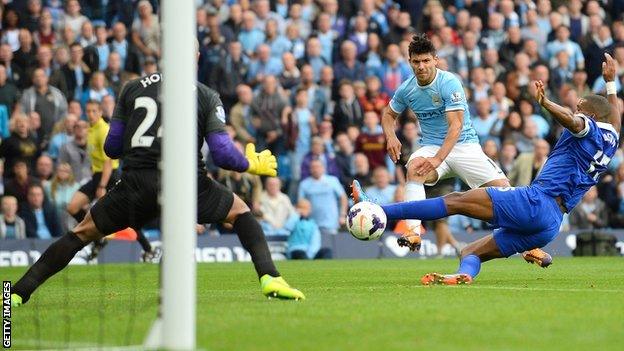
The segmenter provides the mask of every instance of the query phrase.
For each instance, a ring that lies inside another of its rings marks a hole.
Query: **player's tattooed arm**
[[[607,84],[612,86],[607,90],[607,98],[611,106],[611,114],[609,120],[618,133],[620,132],[621,124],[621,113],[619,110],[619,103],[615,87],[615,83],[617,68],[617,61],[612,58],[608,53],[605,53],[605,60],[602,64],[602,72],[604,80]]]
[[[387,145],[386,146],[388,155],[389,155],[394,163],[398,162],[401,156],[401,150],[402,146],[397,136],[395,131],[396,125],[396,119],[398,118],[399,114],[392,110],[393,109],[389,107],[385,109],[385,110],[382,116],[382,120],[381,122],[383,131],[386,138]]]
[[[540,80],[535,82],[536,91],[535,97],[539,104],[547,110],[555,119],[560,124],[574,134],[580,133],[585,127],[585,120],[581,117],[575,115],[572,111],[553,102],[546,97],[545,92],[544,83]]]

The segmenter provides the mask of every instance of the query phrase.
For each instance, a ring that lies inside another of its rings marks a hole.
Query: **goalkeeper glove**
[[[249,166],[246,172],[257,175],[261,175],[270,176],[274,177],[277,176],[277,162],[276,157],[272,154],[270,150],[264,150],[259,153],[256,152],[254,144],[250,143],[246,145],[245,155],[249,163]]]

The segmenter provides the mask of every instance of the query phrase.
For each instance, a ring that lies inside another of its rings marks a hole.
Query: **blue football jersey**
[[[422,137],[420,145],[442,145],[448,130],[448,123],[446,117],[446,111],[462,110],[464,113],[462,130],[457,143],[479,143],[476,132],[472,127],[468,104],[467,104],[464,90],[460,81],[453,73],[437,69],[436,77],[429,85],[421,86],[417,83],[417,78],[413,75],[398,88],[390,102],[390,108],[397,113],[401,113],[407,108],[411,109],[416,115],[419,121]]]
[[[585,119],[585,127],[579,134],[574,134],[566,129],[550,154],[541,172],[531,185],[554,197],[561,197],[567,210],[571,211],[578,203],[589,188],[597,183],[599,175],[605,171],[609,162],[618,148],[619,136],[611,124],[594,121],[590,118],[581,114],[576,114]]]

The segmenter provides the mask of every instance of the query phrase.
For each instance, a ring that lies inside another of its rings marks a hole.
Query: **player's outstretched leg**
[[[257,273],[260,280],[262,293],[269,298],[273,297],[283,299],[305,300],[305,296],[302,292],[292,287],[281,277],[274,264],[262,228],[252,214],[249,208],[238,196],[234,195],[234,201],[231,209],[226,218],[226,222],[231,223],[243,246],[250,254]]]
[[[98,239],[104,236],[97,230],[89,212],[85,218],[78,226],[50,245],[38,260],[29,269],[26,273],[13,287],[12,304],[18,306],[27,302],[34,291],[49,278],[66,267],[75,255],[86,245],[90,242]]]
[[[419,234],[415,234],[408,228],[409,232],[397,239],[399,246],[404,246],[408,247],[412,251],[419,251],[421,244],[421,239]],[[370,201],[374,202],[367,196],[360,185],[359,181],[354,180],[351,185],[351,197],[355,203]]]
[[[479,273],[482,263],[491,259],[503,257],[492,235],[489,235],[471,243],[462,250],[459,268],[455,274],[449,274],[429,273],[424,275],[421,279],[422,285],[454,285],[471,284]]]

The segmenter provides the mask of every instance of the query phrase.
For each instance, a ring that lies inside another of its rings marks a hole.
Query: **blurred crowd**
[[[323,256],[318,236],[337,233],[343,225],[348,203],[348,186],[355,177],[363,183],[372,197],[383,203],[403,200],[404,162],[418,148],[419,130],[417,118],[409,111],[400,116],[397,132],[403,145],[402,161],[394,165],[387,155],[379,118],[399,85],[412,74],[406,55],[412,34],[426,32],[438,50],[439,68],[456,73],[464,83],[474,125],[486,154],[504,170],[514,186],[528,185],[537,175],[562,130],[532,97],[532,80],[543,80],[549,98],[574,110],[580,96],[606,91],[600,68],[605,51],[612,54],[619,64],[617,86],[620,97],[624,80],[624,0],[592,1],[522,0],[197,0],[197,34],[200,44],[198,79],[220,93],[227,115],[230,134],[241,148],[247,143],[255,143],[258,149],[268,148],[278,157],[279,178],[261,179],[254,175],[219,170],[207,163],[213,176],[243,198],[261,221],[267,234],[290,235],[292,248],[299,244],[307,257]],[[86,101],[99,101],[104,119],[110,119],[118,92],[126,80],[157,71],[161,55],[158,1],[114,0],[84,1],[37,0],[3,1],[0,47],[0,156],[4,160],[0,188],[3,194],[0,237],[38,237],[37,225],[46,224],[54,237],[71,225],[71,218],[64,214],[69,197],[91,173],[85,148],[90,123],[84,114]],[[624,228],[624,155],[620,149],[610,165],[610,171],[569,216],[562,229]],[[484,223],[460,219],[453,222],[456,229],[486,229]],[[457,180],[450,189],[463,187]]]

